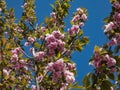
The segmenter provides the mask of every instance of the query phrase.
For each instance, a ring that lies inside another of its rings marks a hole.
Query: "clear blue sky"
[[[92,70],[91,66],[88,65],[88,62],[90,58],[93,53],[94,46],[96,45],[101,46],[108,41],[107,40],[107,39],[103,32],[103,30],[102,28],[104,24],[102,20],[109,15],[109,14],[111,10],[111,3],[110,5],[109,0],[74,0],[71,4],[70,12],[68,16],[65,20],[67,22],[66,25],[66,29],[70,27],[70,24],[68,23],[71,19],[72,13],[76,11],[76,8],[80,7],[84,7],[87,8],[88,12],[88,20],[85,24],[84,29],[83,27],[84,35],[89,36],[90,42],[84,49],[81,53],[77,52],[74,52],[72,60],[77,64],[77,68],[78,74],[76,78],[78,80],[82,80],[82,79],[88,72]],[[39,23],[43,22],[45,17],[50,15],[50,14],[52,10],[50,6],[50,2],[51,4],[56,0],[36,0],[36,12]],[[16,8],[15,9],[15,14],[17,18],[20,18],[22,10],[21,5],[23,4],[23,0],[6,0],[7,2],[8,7]]]

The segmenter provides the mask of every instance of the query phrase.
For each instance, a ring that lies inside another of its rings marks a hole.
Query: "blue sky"
[[[103,32],[103,30],[102,28],[104,24],[102,20],[109,15],[109,14],[111,10],[111,3],[110,5],[109,0],[74,0],[71,4],[70,12],[67,18],[65,18],[66,25],[66,29],[72,26],[68,23],[71,19],[72,13],[76,11],[76,8],[80,7],[84,7],[87,8],[88,12],[88,20],[85,24],[84,29],[83,27],[84,35],[85,35],[89,37],[90,41],[90,43],[84,48],[82,52],[74,52],[73,55],[72,60],[77,64],[77,68],[78,74],[76,78],[76,79],[81,81],[84,76],[93,69],[92,67],[88,65],[88,62],[93,53],[94,46],[96,45],[101,46],[108,41],[107,40],[107,39]],[[41,23],[43,22],[45,17],[50,15],[52,8],[49,6],[56,0],[36,0],[36,12],[39,23]],[[21,5],[23,4],[23,0],[6,0],[7,2],[8,7],[16,8],[15,9],[15,14],[17,18],[20,18],[22,10]]]

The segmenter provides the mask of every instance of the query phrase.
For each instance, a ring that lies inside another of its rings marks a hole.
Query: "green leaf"
[[[112,85],[110,81],[106,80],[105,79],[102,83],[101,88],[101,90],[110,90],[110,88]]]
[[[89,78],[90,80],[90,75],[92,74],[88,73],[84,78],[82,81],[84,87],[88,88],[90,85],[90,81]]]
[[[79,90],[84,88],[82,87],[84,86],[70,86],[71,89],[79,89]]]
[[[111,73],[107,76],[111,79],[114,80],[115,78],[113,73]]]
[[[109,21],[109,17],[105,17],[107,18],[104,18],[103,22],[108,23]]]
[[[118,0],[110,0],[110,3],[112,3]]]
[[[81,29],[78,33],[78,36],[82,36],[83,35],[83,31]]]
[[[95,46],[94,48],[94,52],[99,52],[100,51],[98,46]]]
[[[39,48],[40,46],[38,42],[35,42],[34,45],[36,48]]]

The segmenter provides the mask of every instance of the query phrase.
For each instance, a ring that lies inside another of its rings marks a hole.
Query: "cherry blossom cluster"
[[[75,15],[72,20],[73,24],[74,23],[72,27],[69,29],[68,30],[69,35],[73,35],[77,34],[80,29],[79,28],[83,26],[84,26],[84,22],[87,20],[87,16],[84,12],[83,9],[79,8],[77,8],[77,11]]]
[[[18,70],[21,68],[23,68],[25,65],[25,61],[21,59],[19,61],[19,54],[22,54],[21,48],[19,47],[18,47],[11,51],[12,54],[11,59],[10,59],[13,66],[13,69]]]
[[[63,40],[64,38],[64,34],[63,34],[59,31],[54,31],[50,34],[47,34],[45,38],[46,44],[45,42],[47,49],[48,47],[48,54],[49,56],[53,56],[55,53],[55,51],[63,52],[64,51],[65,43]]]
[[[101,70],[101,67],[105,65],[106,69],[107,67],[111,73],[115,71],[116,71],[115,64],[116,64],[116,60],[107,54],[103,55],[100,55],[100,52],[95,52],[93,58],[93,60],[89,63],[95,67],[98,73],[100,73],[104,70]]]
[[[110,18],[110,22],[105,25],[105,27],[104,31],[110,39],[110,42],[107,44],[110,46],[116,45],[120,45],[120,33],[119,35],[118,30],[120,26],[120,3],[117,1],[116,0],[113,4],[114,11],[111,19]],[[112,37],[111,38],[111,36],[112,36]]]
[[[75,64],[67,63],[69,64],[65,63],[64,62],[62,58],[60,59],[55,62],[51,62],[47,65],[49,66],[46,66],[46,70],[52,73],[52,77],[53,81],[58,82],[62,77],[63,75],[66,81],[66,83],[73,83],[75,80],[74,74],[69,70],[75,70]]]
[[[112,31],[110,30],[117,29],[120,25],[120,3],[117,1],[113,3],[113,7],[115,8],[115,11],[112,17],[112,21],[110,21],[106,26],[105,24],[105,28],[104,32],[106,33],[110,33]]]

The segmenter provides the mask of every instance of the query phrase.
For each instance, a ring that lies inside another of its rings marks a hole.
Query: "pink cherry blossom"
[[[75,70],[76,69],[75,66],[76,66],[75,63],[72,64],[70,63],[67,64],[68,70]]]
[[[35,38],[29,37],[28,36],[28,40],[31,44],[32,43],[35,41]]]
[[[49,15],[53,18],[56,19],[56,14],[57,13],[53,12]]]
[[[39,81],[40,83],[43,78],[42,74],[41,76],[38,76],[37,79],[38,83]]]
[[[32,85],[31,89],[32,87],[32,90],[37,90],[36,87],[36,85]]]
[[[59,82],[58,81],[61,76],[61,71],[57,71],[59,72],[53,72],[53,77],[52,77],[55,82]]]
[[[25,4],[20,7],[25,8],[26,8],[28,4],[27,3],[23,3]]]
[[[52,42],[55,42],[56,40],[55,36],[51,34],[47,34],[45,40],[47,41],[47,45],[48,44]]]
[[[46,28],[44,27],[42,27],[39,29],[43,32],[45,32]]]
[[[62,83],[62,88],[61,86],[60,90],[66,90],[67,86],[66,83]]]
[[[74,22],[78,21],[80,19],[80,15],[75,15],[72,20]]]
[[[63,39],[64,38],[64,34],[63,34],[59,31],[53,31],[52,34],[53,34],[55,38],[59,39]]]
[[[3,69],[3,75],[8,76],[9,76],[11,70]]]
[[[114,24],[115,23],[112,22],[108,23],[106,26],[105,24],[105,28],[104,32],[108,32],[113,29]]]
[[[0,8],[0,13],[2,10],[2,8]]]
[[[78,25],[74,25],[69,29],[68,30],[69,35],[75,35],[79,30],[79,26]]]
[[[40,60],[44,58],[45,54],[45,52],[41,51],[37,52],[36,52],[34,57],[38,60]]]
[[[57,48],[58,44],[57,42],[51,42],[50,45],[49,43],[47,47],[50,49],[48,50],[52,49],[55,50]]]
[[[60,71],[63,72],[65,68],[65,63],[64,65],[63,59],[60,59],[56,61],[53,66],[56,71]]]
[[[53,65],[55,64],[52,62],[48,64],[46,68],[46,70],[51,71],[53,72],[54,70]]]
[[[110,90],[116,90],[112,87],[110,87]]]
[[[116,38],[112,38],[110,42],[108,44],[109,46],[113,46],[113,45],[117,44],[117,42]]]
[[[120,9],[120,3],[117,1],[116,0],[113,4],[113,7],[117,9]]]
[[[116,12],[115,13],[113,17],[115,21],[116,21],[119,26],[120,24],[120,13]]]
[[[21,48],[19,47],[16,48],[10,52],[13,54],[18,54],[22,52]]]
[[[116,64],[116,60],[114,58],[110,58],[108,62],[107,61],[107,66],[110,67],[115,65]]]
[[[81,19],[84,21],[88,20],[87,19],[87,15],[86,14],[82,14]]]
[[[30,44],[30,42],[25,42],[24,46],[29,46]]]
[[[73,83],[75,80],[74,74],[73,73],[69,71],[65,71],[64,74],[66,78],[67,83]]]
[[[83,22],[79,22],[79,26],[82,27],[84,26],[84,23]]]
[[[12,63],[13,62],[17,62],[18,60],[18,55],[17,54],[13,54],[11,58]]]

